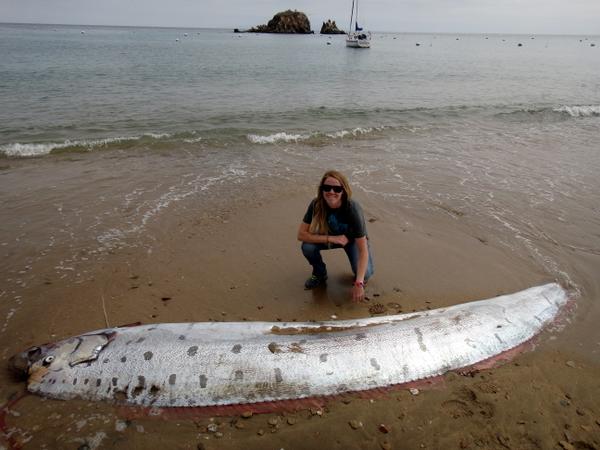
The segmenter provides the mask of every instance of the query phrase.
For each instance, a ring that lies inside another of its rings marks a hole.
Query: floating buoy
[[[519,42],[518,47],[522,47],[522,43],[520,43]]]
[[[416,46],[420,46],[420,43],[416,43]]]
[[[591,43],[590,45],[591,47],[595,47],[596,44],[595,43]]]
[[[176,38],[175,41],[178,42],[180,41],[179,38]]]
[[[329,42],[325,43],[328,45],[331,45],[331,43]]]

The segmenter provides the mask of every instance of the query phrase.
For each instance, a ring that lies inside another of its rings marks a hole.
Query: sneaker
[[[311,275],[311,277],[306,280],[304,285],[306,290],[308,290],[313,289],[325,283],[327,279],[327,275],[320,277],[315,275]]]

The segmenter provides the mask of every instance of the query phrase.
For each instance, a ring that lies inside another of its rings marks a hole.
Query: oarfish
[[[567,300],[567,294],[559,284],[551,283],[508,295],[422,312],[352,320],[300,323],[238,322],[172,323],[103,329],[28,350],[11,358],[12,367],[24,369],[28,376],[28,390],[40,395],[61,399],[81,398],[91,400],[106,400],[135,405],[163,407],[192,407],[225,405],[307,398],[386,387],[418,380],[473,365],[516,347],[532,338],[554,319]]]

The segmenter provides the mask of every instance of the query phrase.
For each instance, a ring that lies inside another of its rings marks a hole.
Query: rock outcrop
[[[302,34],[308,34],[312,33],[309,19],[303,12],[288,10],[276,14],[266,25],[259,25],[248,30],[248,32],[263,33],[279,33]]]
[[[345,31],[341,30],[337,28],[336,22],[329,19],[327,22],[323,22],[320,32],[320,34],[345,34]]]

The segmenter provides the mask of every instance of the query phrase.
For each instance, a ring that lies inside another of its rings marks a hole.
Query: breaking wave
[[[292,134],[284,132],[280,132],[268,135],[247,134],[247,139],[254,144],[273,144],[281,142],[298,142],[321,138],[337,139],[360,136],[385,129],[385,127],[355,127],[357,128],[347,129],[331,132],[315,132],[308,134]]]
[[[497,117],[503,117],[515,120],[522,121],[535,120],[533,121],[545,120],[552,121],[576,118],[595,117],[600,116],[600,105],[562,105],[560,106],[545,106],[531,107],[527,106],[517,107],[502,107],[496,114]]]
[[[553,109],[553,111],[562,113],[566,113],[572,117],[583,117],[600,116],[600,105],[585,105],[577,106],[579,105],[571,106],[565,105]]]
[[[90,151],[99,148],[107,147],[113,144],[117,144],[126,142],[139,141],[145,138],[155,139],[157,140],[171,137],[169,133],[148,133],[140,136],[119,137],[87,140],[66,140],[61,143],[11,143],[0,147],[0,154],[11,157],[33,157],[46,155],[50,153],[58,151],[79,150]]]
[[[185,131],[166,128],[166,132],[140,132],[134,135],[102,138],[75,137],[63,141],[37,142],[14,142],[0,145],[0,157],[13,157],[17,158],[38,157],[53,153],[70,152],[85,152],[104,149],[129,149],[142,147],[148,149],[171,147],[178,149],[182,143],[188,150],[201,145],[221,148],[231,145],[250,143],[256,145],[290,144],[322,145],[331,140],[352,139],[363,139],[378,135],[383,132],[413,132],[444,127],[456,120],[473,120],[476,124],[482,119],[489,118],[522,122],[542,120],[552,122],[585,118],[595,118],[600,116],[600,105],[517,105],[455,106],[428,108],[358,110],[315,110],[302,111],[293,117],[295,123],[288,128],[285,123],[277,124],[281,129],[273,128],[273,117],[253,118],[256,123],[248,122],[244,116],[232,116],[210,126]]]
[[[370,127],[364,128],[358,127],[350,130],[342,130],[337,132],[331,133],[326,133],[325,135],[330,138],[342,138],[351,136],[354,137],[361,135],[368,134],[375,131],[381,131],[386,127]]]
[[[279,142],[297,142],[309,139],[313,135],[309,134],[308,135],[296,134],[289,134],[284,132],[280,132],[270,135],[264,136],[252,134],[248,134],[247,138],[251,143],[258,144],[273,144]]]

